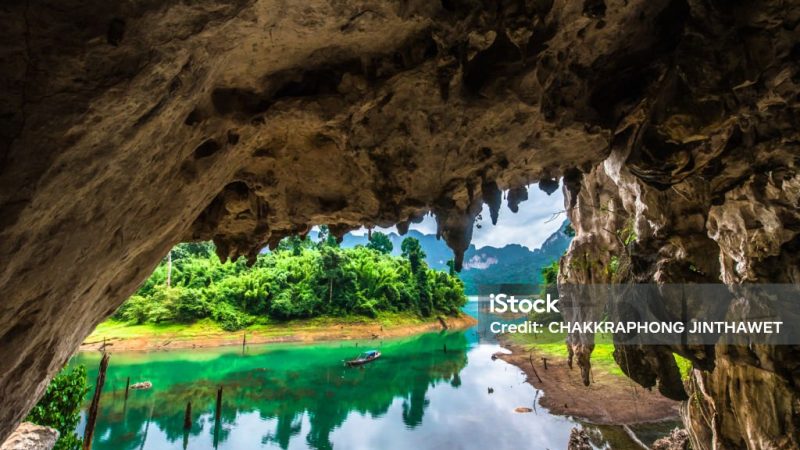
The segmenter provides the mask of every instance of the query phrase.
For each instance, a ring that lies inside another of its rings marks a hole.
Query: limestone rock
[[[567,450],[592,450],[591,442],[588,434],[583,428],[573,427],[570,432],[569,440],[567,446]]]
[[[654,450],[689,450],[689,433],[685,430],[676,428],[671,431],[669,435],[655,441],[651,447]]]
[[[16,430],[0,445],[0,450],[52,450],[59,437],[59,432],[51,428],[34,424],[29,422],[24,422],[18,426]]]

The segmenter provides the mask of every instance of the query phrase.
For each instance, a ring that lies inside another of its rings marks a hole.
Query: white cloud
[[[485,270],[490,266],[498,263],[497,258],[489,256],[482,254],[478,255],[474,255],[468,260],[463,263],[463,269],[470,269]]]
[[[540,247],[543,242],[557,230],[566,217],[563,213],[564,205],[562,190],[558,189],[549,196],[533,184],[528,189],[529,199],[519,205],[519,211],[515,215],[504,203],[500,209],[497,225],[492,225],[488,207],[484,205],[481,215],[482,220],[476,222],[482,227],[474,229],[472,243],[478,248],[486,246],[501,247],[510,244],[519,244],[527,247],[531,250]]]
[[[519,205],[519,211],[515,214],[509,209],[504,201],[500,209],[497,225],[492,225],[488,206],[484,204],[480,220],[475,223],[481,226],[474,229],[472,243],[478,248],[486,246],[501,247],[510,244],[517,244],[525,246],[532,250],[538,248],[551,235],[558,230],[560,225],[566,217],[563,213],[564,205],[562,190],[558,189],[549,196],[534,185],[528,187],[529,199]],[[417,230],[425,234],[435,234],[436,230],[435,218],[428,214],[420,224],[411,224],[410,229]],[[387,233],[397,231],[395,226],[387,229],[377,228],[375,229]],[[363,235],[368,231],[364,228],[351,232],[357,235]]]

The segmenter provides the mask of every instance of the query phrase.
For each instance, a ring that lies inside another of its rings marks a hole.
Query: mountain
[[[506,245],[500,248],[489,246],[477,248],[472,244],[465,253],[464,266],[459,276],[464,281],[467,294],[476,294],[482,290],[497,290],[491,288],[501,285],[535,285],[541,282],[541,269],[559,259],[565,252],[572,238],[565,231],[569,223],[566,219],[559,229],[545,240],[540,248],[533,250],[517,244]],[[441,240],[436,239],[435,235],[424,234],[415,230],[410,230],[404,237],[394,233],[387,234],[393,245],[392,254],[398,256],[402,253],[400,249],[403,239],[410,237],[417,238],[426,254],[426,261],[430,267],[440,270],[448,270],[447,261],[453,258],[452,250]],[[344,237],[341,246],[347,248],[368,244],[368,239],[366,235],[359,236],[347,233]],[[315,242],[318,238],[317,231],[313,231],[308,235]],[[513,293],[506,289],[506,293]]]
[[[460,277],[464,283],[467,294],[474,294],[486,292],[496,292],[501,291],[496,287],[503,285],[502,291],[511,294],[516,290],[520,293],[531,293],[539,290],[529,287],[542,283],[541,269],[560,259],[566,251],[572,239],[566,232],[568,221],[564,221],[559,229],[545,240],[540,248],[531,251],[526,247],[515,244],[507,245],[501,248],[488,246],[477,249],[471,246],[465,255],[464,269],[460,272]]]

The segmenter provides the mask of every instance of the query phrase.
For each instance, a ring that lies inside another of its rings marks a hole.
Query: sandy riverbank
[[[648,391],[627,378],[601,370],[593,369],[593,383],[588,387],[583,385],[578,367],[570,370],[565,358],[558,359],[539,353],[535,350],[529,351],[522,347],[505,341],[502,346],[511,351],[511,354],[497,354],[499,358],[516,366],[526,373],[529,383],[543,392],[539,397],[539,404],[554,414],[573,416],[593,423],[615,425],[655,422],[679,419],[679,402],[665,398],[656,391]],[[543,355],[548,357],[546,371],[542,360]],[[531,360],[535,368],[535,373],[531,366]]]
[[[443,330],[446,326],[436,318],[424,321],[420,320],[409,323],[395,323],[388,325],[372,321],[337,323],[333,320],[321,325],[318,321],[310,322],[296,321],[291,323],[253,327],[235,332],[227,332],[214,326],[198,327],[186,326],[166,327],[155,332],[145,327],[127,326],[121,323],[118,327],[101,325],[80,347],[80,351],[98,350],[105,344],[107,351],[150,351],[242,345],[244,337],[248,345],[285,342],[316,342],[320,341],[378,339],[400,337],[426,332]],[[474,325],[476,321],[473,317],[463,314],[458,317],[444,317],[447,329],[464,329]]]

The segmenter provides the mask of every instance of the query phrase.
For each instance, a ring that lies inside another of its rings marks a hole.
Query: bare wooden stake
[[[547,370],[547,358],[542,357],[541,359],[542,359],[544,365],[544,369]]]
[[[91,450],[93,436],[101,394],[106,377],[106,373],[110,356],[108,353],[104,353],[100,362],[99,371],[91,404],[88,413],[83,442],[83,450]]]
[[[217,421],[219,421],[221,417],[222,397],[222,395],[223,389],[221,385],[218,389],[217,393],[216,412],[215,416]]]
[[[540,383],[542,383],[542,380],[538,374],[533,363],[532,357],[532,353],[529,354],[529,359],[532,370],[534,374]]]
[[[191,401],[187,402],[184,419],[184,430],[190,430],[192,425],[191,412]]]
[[[219,439],[219,435],[221,427],[221,418],[222,396],[222,391],[223,389],[221,385],[217,392],[216,414],[216,418],[214,426],[214,436],[213,445],[215,449],[218,448]]]
[[[125,400],[127,400],[129,395],[130,379],[129,375],[127,378],[125,392]]]

